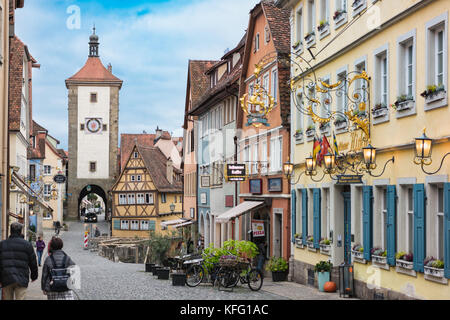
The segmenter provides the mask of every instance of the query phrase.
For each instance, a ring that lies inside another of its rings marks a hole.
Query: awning
[[[195,223],[195,221],[188,221],[186,222],[174,225],[173,227],[177,228],[187,226]]]
[[[174,225],[183,223],[187,221],[186,219],[173,219],[175,220],[170,220],[162,222],[161,221],[161,226],[165,226],[165,227]]]
[[[29,196],[39,204],[44,210],[48,210],[50,213],[54,211],[52,208],[46,205],[40,200],[38,195],[34,192],[32,188],[21,179],[17,174],[13,172],[11,176],[11,180],[21,191]]]
[[[265,201],[244,201],[237,206],[223,213],[216,218],[216,222],[221,223],[226,223],[231,219],[238,217],[243,214],[251,210],[261,206],[265,205]]]

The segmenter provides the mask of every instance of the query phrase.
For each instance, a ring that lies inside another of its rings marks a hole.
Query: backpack
[[[50,271],[50,290],[53,292],[62,292],[69,291],[68,285],[68,281],[70,277],[70,274],[67,268],[65,268],[67,257],[67,256],[64,252],[64,256],[63,260],[62,265],[59,269],[57,266],[54,258],[52,254],[50,257],[52,261],[53,267]]]

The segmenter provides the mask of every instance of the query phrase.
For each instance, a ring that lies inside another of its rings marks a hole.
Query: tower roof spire
[[[89,46],[89,57],[99,57],[99,38],[97,34],[96,36],[96,28],[94,23],[93,29],[93,33],[90,37]]]

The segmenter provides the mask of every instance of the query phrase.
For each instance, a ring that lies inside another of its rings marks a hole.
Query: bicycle
[[[240,281],[242,285],[243,284],[247,284],[252,291],[259,291],[263,284],[263,273],[258,269],[252,266],[251,262],[243,260],[235,259],[221,259],[219,263],[220,267],[218,274],[219,291],[221,287],[234,289]]]
[[[213,265],[211,271],[209,271],[207,266],[203,258],[196,259],[190,260],[184,262],[183,264],[188,265],[186,273],[186,285],[190,287],[197,287],[201,283],[205,281],[205,276],[207,276],[206,281],[215,285],[220,267],[217,263]]]

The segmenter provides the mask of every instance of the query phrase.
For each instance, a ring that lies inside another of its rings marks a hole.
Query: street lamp
[[[431,157],[432,151],[432,139],[426,136],[425,129],[421,137],[415,139],[415,159],[413,160],[416,165],[420,165],[423,172],[429,175],[433,175],[440,171],[442,167],[444,159],[450,154],[450,152],[444,155],[441,161],[439,168],[433,172],[429,172],[424,169],[424,165],[431,165],[432,161]]]
[[[310,156],[306,158],[306,174],[309,176],[313,176],[317,174],[316,169],[316,161],[310,154]]]
[[[367,147],[362,148],[363,152],[364,162],[368,170],[371,170],[376,168],[376,148],[375,148],[369,143]]]
[[[325,168],[326,169],[328,173],[332,173],[334,171],[335,165],[335,155],[329,152],[324,156],[324,160]]]
[[[299,181],[304,172],[301,172],[296,182],[292,182],[291,179],[293,177],[294,173],[294,164],[293,164],[288,160],[287,162],[283,164],[283,172],[287,179],[289,184],[297,184]]]
[[[172,213],[175,211],[175,205],[173,203],[170,205],[170,209]]]

